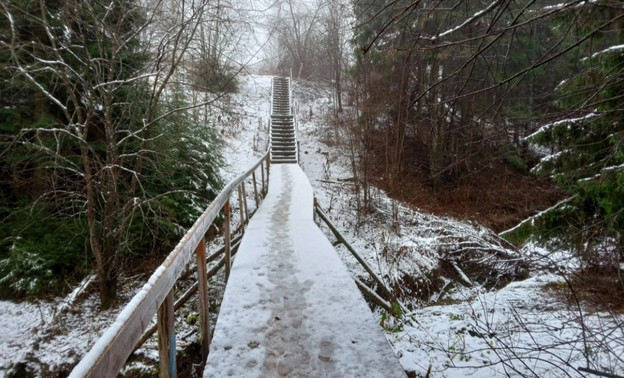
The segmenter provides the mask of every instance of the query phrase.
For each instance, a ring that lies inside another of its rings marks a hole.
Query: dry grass
[[[576,305],[577,302],[587,310],[604,310],[619,313],[624,313],[624,282],[622,282],[615,268],[595,267],[582,270],[571,275],[565,280],[546,285],[545,290],[553,293],[571,305]]]

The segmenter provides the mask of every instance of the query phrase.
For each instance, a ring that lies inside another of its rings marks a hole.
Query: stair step
[[[284,160],[282,161],[272,161],[272,163],[277,164],[297,164],[297,161],[295,160]]]
[[[297,164],[297,149],[295,135],[295,130],[294,117],[292,113],[291,94],[290,80],[286,78],[273,78],[272,103],[272,108],[270,117],[271,127],[271,144],[270,148],[272,162],[276,164]]]
[[[275,155],[281,156],[290,155],[296,155],[297,153],[296,149],[294,147],[290,149],[271,149],[271,153]]]
[[[271,147],[273,150],[273,148],[277,150],[294,150],[296,149],[296,145],[293,143],[281,143],[283,144],[278,143],[274,143]]]
[[[283,152],[275,151],[271,151],[271,158],[274,159],[297,159],[297,155],[293,152],[281,153]]]

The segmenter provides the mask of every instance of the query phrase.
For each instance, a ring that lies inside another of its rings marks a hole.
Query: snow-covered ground
[[[575,257],[565,251],[549,251],[530,243],[517,252],[485,227],[454,219],[437,217],[392,201],[379,189],[373,194],[374,214],[364,216],[355,212],[355,198],[350,165],[347,150],[334,142],[338,134],[324,118],[332,103],[330,90],[303,83],[295,83],[295,92],[298,103],[301,138],[301,164],[311,181],[320,204],[356,248],[391,286],[401,283],[406,274],[417,279],[435,270],[441,257],[462,263],[461,257],[480,249],[486,252],[478,257],[483,260],[490,259],[489,265],[513,276],[512,270],[526,269],[520,276],[528,277],[498,289],[472,282],[473,286],[452,285],[443,277],[442,289],[430,294],[428,303],[405,300],[409,309],[399,321],[389,320],[379,311],[377,315],[405,369],[424,377],[429,369],[432,377],[535,376],[539,377],[588,376],[576,369],[584,367],[604,372],[624,374],[624,319],[622,315],[568,305],[545,287],[566,284],[559,272],[570,272],[577,267]],[[365,276],[364,272],[340,246],[339,252],[355,274]],[[392,206],[398,207],[399,229],[392,224]],[[506,258],[513,258],[517,264],[507,264]],[[320,140],[330,140],[331,147]]]
[[[347,151],[335,141],[342,137],[325,119],[332,102],[329,89],[304,83],[295,83],[301,145],[301,166],[309,178],[320,205],[346,237],[390,286],[397,287],[409,281],[429,293],[402,292],[401,297],[406,311],[398,321],[379,311],[375,314],[405,369],[424,377],[430,368],[432,377],[538,376],[542,377],[585,376],[576,369],[582,367],[624,375],[624,320],[621,315],[569,306],[544,287],[565,284],[556,272],[574,269],[574,259],[564,251],[548,251],[532,244],[516,252],[488,230],[478,225],[454,219],[435,217],[391,200],[381,190],[374,190],[372,199],[374,211],[366,216],[358,213]],[[77,306],[63,306],[62,301],[33,303],[0,302],[0,377],[7,375],[11,366],[18,375],[30,372],[40,376],[49,370],[68,369],[79,360],[120,310],[97,312],[97,299],[92,295],[77,300]],[[249,168],[266,151],[268,139],[267,123],[270,97],[270,76],[248,76],[241,78],[241,93],[233,97],[218,126],[226,142],[224,153],[228,164],[221,172],[228,181]],[[440,269],[440,257],[458,267],[457,275],[464,269],[469,277],[475,276],[466,270],[466,257],[509,271],[492,279],[506,282],[511,277],[527,277],[506,285],[470,279],[459,284],[442,273],[436,278],[433,273]],[[365,278],[366,274],[341,245],[336,248],[353,274]],[[126,276],[129,288],[121,297],[128,301],[140,283]],[[393,208],[398,215],[399,228],[392,224]]]

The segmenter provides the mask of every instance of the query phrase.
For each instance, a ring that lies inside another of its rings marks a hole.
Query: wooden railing
[[[225,266],[226,281],[230,274],[232,250],[232,245],[230,221],[231,215],[230,199],[237,189],[238,195],[242,231],[250,216],[245,190],[245,181],[251,176],[256,207],[268,192],[268,179],[271,155],[267,152],[251,169],[229,183],[219,194],[198,219],[144,286],[121,312],[113,323],[72,371],[69,377],[113,377],[117,375],[138,344],[142,343],[153,330],[147,328],[156,314],[157,318],[160,373],[161,377],[176,377],[174,314],[182,299],[186,300],[195,292],[199,292],[201,328],[202,356],[205,362],[210,342],[210,334],[208,314],[207,276],[212,272],[207,272],[207,260],[216,260],[218,252],[206,258],[205,234],[222,210],[224,214],[224,246],[220,252],[226,255],[216,267]],[[184,273],[194,254],[197,264],[197,285],[182,296],[178,302],[174,302],[173,286]],[[256,172],[259,168],[261,175],[261,189],[258,188]]]
[[[289,91],[289,102],[291,109],[291,115],[293,116],[293,120],[295,133],[296,159],[299,164],[300,162],[300,141],[298,124],[298,120],[296,115],[297,107],[294,100],[293,91],[293,84],[292,69],[290,74]]]
[[[333,224],[321,208],[315,197],[314,202],[314,209],[315,215],[319,217],[325,223],[336,238],[337,242],[341,244],[346,248],[369,275],[372,280],[377,284],[377,290],[381,295],[367,285],[356,277],[353,277],[358,287],[364,296],[377,305],[384,309],[391,314],[395,315],[397,308],[404,312],[405,310],[392,292],[364,259],[359,254],[339,231],[337,227]]]

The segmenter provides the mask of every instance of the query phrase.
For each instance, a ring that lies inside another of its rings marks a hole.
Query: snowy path
[[[309,181],[298,165],[292,164],[272,165],[268,196],[250,222],[238,252],[224,296],[203,377],[243,376],[248,377],[284,376],[295,377],[307,376],[322,377],[394,377],[405,376],[404,371],[351,277],[330,243],[313,222],[313,194]]]

